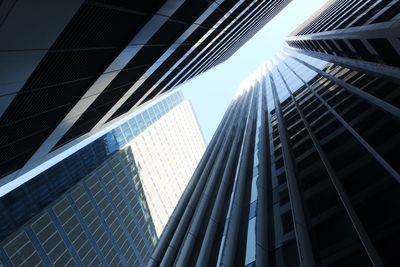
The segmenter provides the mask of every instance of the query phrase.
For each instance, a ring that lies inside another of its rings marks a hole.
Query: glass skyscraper
[[[177,91],[133,116],[122,124],[43,172],[0,198],[0,262],[7,266],[34,265],[77,266],[145,266],[164,227],[205,148],[204,141],[189,101],[185,100],[181,91]],[[160,179],[164,179],[165,183],[159,183]]]
[[[157,234],[161,234],[167,222],[200,160],[205,150],[206,146],[200,129],[193,111],[189,100],[184,100],[176,105],[175,107],[129,142],[123,147],[130,146],[134,154],[136,163],[139,166],[142,183],[156,230]]]
[[[182,91],[177,91],[158,103],[153,105],[105,135],[105,139],[108,149],[112,151],[118,148],[131,147],[140,170],[140,174],[143,184],[153,220],[158,236],[162,232],[181,195],[203,154],[205,149],[205,142],[189,100],[185,100]]]
[[[50,203],[55,200],[64,192],[76,184],[79,180],[83,178],[100,165],[113,153],[122,147],[126,142],[131,140],[137,135],[163,116],[184,99],[182,94],[179,90],[149,108],[134,116],[130,120],[84,147],[38,175],[33,179],[28,181],[0,198],[0,238],[1,240],[18,229],[22,225]],[[133,130],[128,133],[125,131],[121,131],[127,127]]]
[[[399,83],[314,58],[288,50],[281,53],[242,84],[241,90],[232,102],[161,237],[150,262],[152,266],[289,266],[395,266],[400,262],[398,250],[400,233],[400,164],[398,154],[400,150]]]

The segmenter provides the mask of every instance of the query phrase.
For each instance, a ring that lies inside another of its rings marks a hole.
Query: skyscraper
[[[398,250],[400,237],[400,163],[398,155],[400,148],[400,74],[398,66],[399,59],[398,1],[354,1],[338,0],[330,1],[288,37],[289,47],[260,69],[257,74],[244,81],[226,113],[162,236],[150,261],[151,266],[168,266],[172,264],[194,266],[220,265],[226,266],[397,266],[400,262]]]
[[[23,263],[30,265],[40,264],[61,266],[70,265],[101,265],[145,266],[160,234],[174,207],[203,153],[205,146],[199,127],[189,101],[185,100],[180,90],[165,97],[127,120],[119,126],[28,181],[5,193],[8,189],[1,188],[0,208],[0,263],[17,266]]]
[[[178,104],[172,109],[158,120],[143,131],[124,146],[129,146],[134,152],[136,162],[140,170],[140,175],[146,197],[157,234],[161,234],[178,201],[187,185],[205,150],[206,146],[200,129],[194,114],[189,100],[184,100]]]
[[[258,71],[256,75],[244,81],[226,113],[157,245],[150,262],[150,266],[215,266],[396,266],[400,261],[398,250],[400,237],[400,163],[398,155],[400,148],[400,82],[395,79],[389,80],[379,76],[301,54],[289,49],[281,53]]]
[[[52,166],[46,170],[43,170],[33,178],[19,183],[8,183],[0,188],[0,241],[15,231],[31,218],[52,202],[56,200],[62,193],[74,186],[80,180],[85,177],[96,168],[102,164],[111,154],[118,150],[157,121],[184,100],[182,92],[177,91],[130,118],[120,126],[110,131]],[[178,123],[177,127],[181,127]]]
[[[235,1],[161,0],[139,1],[78,0],[58,2],[43,0],[39,1],[14,1],[1,5],[0,16],[1,25],[0,39],[5,41],[0,43],[0,83],[2,87],[0,98],[0,176],[2,184],[30,173],[36,168],[83,140],[103,130],[148,101],[196,75],[209,69],[227,58],[286,5],[291,0]]]
[[[181,195],[203,154],[205,149],[205,142],[189,100],[185,100],[182,92],[178,91],[169,96],[108,133],[104,136],[111,151],[117,148],[131,147],[135,157],[135,162],[139,166],[141,178],[153,221],[158,235],[162,232]]]

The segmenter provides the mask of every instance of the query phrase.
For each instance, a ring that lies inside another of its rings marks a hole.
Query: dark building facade
[[[145,266],[156,244],[157,238],[139,176],[138,170],[135,165],[131,149],[124,149],[114,153],[95,169],[60,196],[9,236],[0,242],[0,265],[5,266]],[[35,198],[34,191],[30,197]],[[14,210],[18,212],[24,213],[24,211]]]
[[[305,266],[398,266],[400,262],[399,244],[400,236],[400,156],[400,81],[365,71],[352,69],[330,61],[326,61],[287,49],[272,60],[253,77],[242,85],[242,91],[230,105],[191,181],[165,229],[151,258],[149,266]]]
[[[16,231],[21,227],[30,219],[39,213],[50,204],[61,196],[66,191],[72,187],[107,160],[115,150],[109,151],[108,142],[103,138],[99,138],[93,142],[33,178],[0,197],[0,241],[4,239]]]
[[[325,60],[328,60],[352,68],[361,69],[377,75],[399,78],[400,57],[400,1],[382,0],[358,0],[354,1],[346,0],[331,0],[312,16],[289,35],[287,42],[291,48],[305,54]]]
[[[0,74],[1,89],[0,100],[0,185],[23,175],[52,158],[79,142],[105,128],[145,103],[181,83],[209,69],[227,58],[286,5],[290,0],[238,1],[159,0],[141,1],[76,0],[68,1],[18,1],[10,0],[0,5]]]

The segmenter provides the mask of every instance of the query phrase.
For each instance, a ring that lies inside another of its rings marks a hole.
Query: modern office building
[[[0,95],[0,185],[16,179],[29,179],[33,177],[36,169],[80,142],[113,126],[115,122],[128,115],[138,107],[174,87],[225,60],[259,29],[288,4],[291,0],[235,1],[161,0],[133,1],[83,0],[61,1],[42,0],[38,1],[11,1],[3,2],[0,8],[0,84],[2,89]]]
[[[105,135],[109,151],[130,146],[135,156],[135,161],[140,170],[140,175],[157,234],[160,235],[200,160],[206,147],[202,133],[189,100],[185,100],[182,91],[177,91],[158,103],[150,107]]]
[[[20,185],[0,198],[0,262],[7,266],[34,265],[39,262],[49,266],[53,264],[57,266],[75,265],[112,266],[144,266],[153,250],[157,240],[203,153],[205,149],[204,141],[189,101],[185,100],[180,90],[169,95],[131,118],[118,127],[84,147],[27,182]],[[50,228],[41,234],[47,237],[58,236],[56,240],[48,241],[40,239],[37,223],[43,228]],[[74,214],[75,206],[83,209]],[[54,252],[46,249],[46,247],[57,248]],[[68,213],[63,210],[68,203]],[[62,236],[66,230],[67,237]],[[41,244],[35,243],[38,238]],[[94,251],[87,249],[89,245]],[[68,244],[74,244],[71,249]],[[61,227],[57,224],[60,219]],[[73,228],[74,232],[68,235]],[[95,210],[98,217],[94,216]],[[59,218],[54,217],[55,213]]]
[[[142,112],[105,135],[106,141],[110,150],[127,147],[131,147],[135,157],[135,161],[139,168],[144,189],[157,234],[160,235],[200,160],[206,147],[202,133],[189,100],[185,100],[182,91],[177,91],[151,107]]]
[[[130,149],[126,148],[113,154],[96,169],[78,182],[53,202],[0,243],[0,263],[4,266],[145,266],[155,246],[157,239],[137,169]]]
[[[289,46],[308,55],[346,65],[352,68],[360,68],[369,69],[378,73],[387,74],[395,77],[399,77],[399,73],[392,73],[399,68],[390,68],[393,67],[400,67],[400,5],[399,1],[384,0],[331,0],[295,30],[290,35],[287,39]]]
[[[150,266],[330,266],[397,266],[400,262],[399,246],[400,234],[400,156],[400,81],[388,80],[380,76],[348,68],[335,63],[318,59],[287,49],[259,70],[257,74],[244,82],[228,109],[190,182],[165,229],[151,258]]]

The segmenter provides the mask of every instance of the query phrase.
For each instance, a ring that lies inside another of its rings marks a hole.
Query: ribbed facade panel
[[[337,0],[330,1],[308,20],[300,26],[287,38],[287,42],[292,48],[322,59],[339,60],[344,60],[339,58],[344,58],[351,62],[364,61],[371,64],[371,68],[376,64],[388,67],[400,67],[400,2],[388,0],[359,0],[355,1],[351,0]]]
[[[399,10],[399,1],[361,1],[331,0],[287,38],[288,47],[275,57],[254,76],[244,81],[241,91],[232,102],[166,229],[151,258],[150,266],[168,266],[173,263],[194,266],[387,266],[397,266],[400,262],[399,254],[400,218],[398,211],[400,207],[400,163],[398,155],[400,148],[400,131]]]
[[[242,90],[231,103],[204,156],[160,239],[149,265],[154,266],[262,266],[395,266],[400,262],[398,251],[400,232],[400,174],[400,164],[398,154],[400,150],[400,83],[308,56],[286,49],[258,71],[258,75],[244,82]]]

